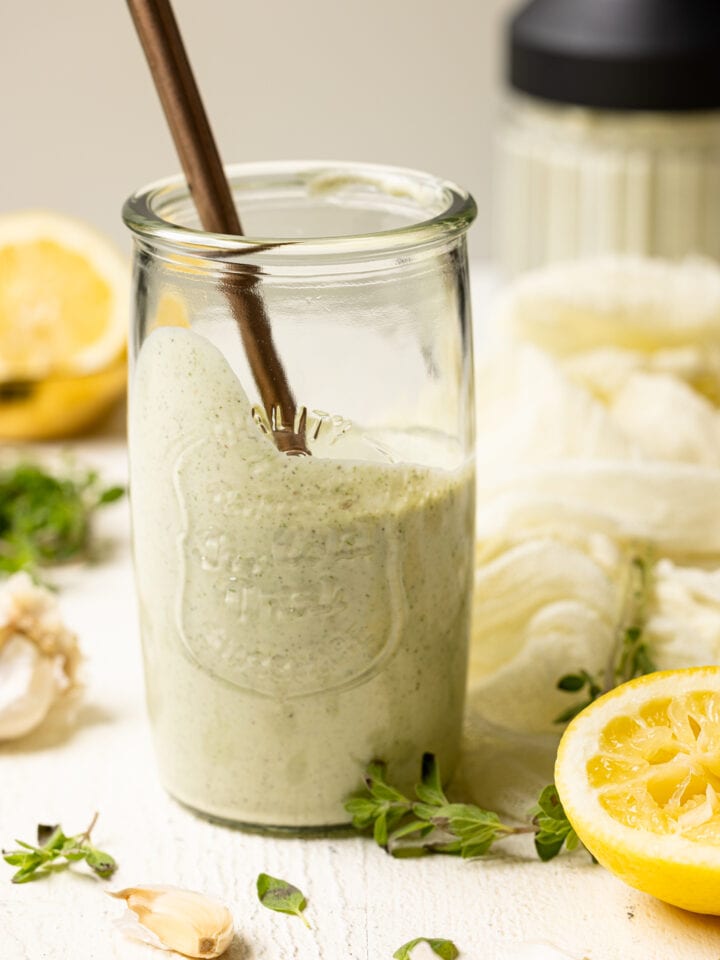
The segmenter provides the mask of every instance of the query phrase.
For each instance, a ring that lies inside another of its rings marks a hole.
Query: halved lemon
[[[586,708],[567,728],[559,746],[555,773],[557,789],[567,816],[580,838],[600,863],[633,887],[674,905],[696,912],[720,915],[720,667],[700,667],[649,674],[620,686]]]
[[[125,347],[128,322],[129,283],[128,263],[108,240],[88,225],[59,214],[43,211],[25,211],[0,216],[0,379],[6,382],[37,380],[51,376],[79,376],[94,373],[111,364]]]
[[[124,392],[129,301],[129,268],[126,260],[105,237],[89,226],[63,215],[44,211],[25,211],[0,216],[0,437],[7,439],[47,439],[79,432],[103,415]]]
[[[45,379],[37,382],[0,383],[0,440],[17,441],[38,441],[69,437],[83,432],[92,427],[116,405],[125,392],[127,376],[126,356],[123,352],[115,362],[98,372],[79,377]]]

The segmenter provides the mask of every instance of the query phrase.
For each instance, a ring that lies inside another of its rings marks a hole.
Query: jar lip
[[[217,256],[239,254],[259,259],[376,254],[448,239],[467,230],[476,217],[477,208],[473,197],[457,184],[417,170],[389,165],[340,161],[270,161],[227,165],[225,170],[234,191],[264,181],[266,185],[288,185],[293,179],[318,195],[353,184],[371,189],[390,198],[406,198],[415,202],[419,211],[423,206],[433,214],[388,230],[366,233],[303,237],[238,236],[206,232],[176,223],[162,216],[162,212],[174,203],[189,201],[190,194],[187,182],[181,174],[153,182],[134,193],[125,202],[122,213],[125,224],[138,237],[173,248],[206,256],[214,252]]]

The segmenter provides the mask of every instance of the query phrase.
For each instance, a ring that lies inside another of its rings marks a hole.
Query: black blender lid
[[[515,89],[543,99],[604,109],[625,110],[684,111],[720,108],[720,0],[532,0],[515,15],[510,24],[509,79]]]

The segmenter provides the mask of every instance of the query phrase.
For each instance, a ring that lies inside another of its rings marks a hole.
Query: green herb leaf
[[[98,498],[97,503],[98,506],[112,503],[122,498],[125,494],[125,488],[121,486],[113,486],[103,490]]]
[[[85,557],[90,546],[92,514],[97,507],[116,500],[124,494],[122,487],[111,487],[99,492],[97,472],[89,471],[71,476],[59,476],[36,463],[23,462],[0,470],[0,572],[11,573],[24,569],[34,574],[42,567]]]
[[[366,785],[376,799],[392,803],[406,804],[408,802],[406,797],[400,792],[389,784],[386,779],[386,765],[382,762],[378,761],[374,761],[368,766],[365,778]]]
[[[479,857],[487,853],[494,842],[502,836],[514,832],[514,828],[503,826],[497,814],[470,804],[449,804],[438,809],[432,821],[436,826],[444,828],[459,841],[459,849],[445,852],[459,852],[464,859]]]
[[[16,866],[20,866],[25,864],[28,858],[28,854],[23,851],[9,852],[3,851],[3,858],[9,865]]]
[[[445,939],[440,939],[420,937],[412,940],[400,947],[393,955],[394,960],[410,960],[412,952],[417,945],[421,943],[427,943],[434,953],[443,960],[455,960],[459,955],[458,949],[452,941]]]
[[[50,873],[67,868],[71,863],[85,860],[94,873],[104,879],[110,878],[117,868],[115,860],[109,855],[95,848],[90,842],[90,834],[97,820],[97,813],[87,830],[80,834],[69,837],[65,836],[60,826],[37,825],[38,847],[22,841],[15,841],[21,849],[9,851],[2,850],[2,857],[9,865],[19,867],[12,879],[12,883],[23,883],[46,876]]]
[[[113,875],[117,868],[116,860],[108,854],[102,851],[92,848],[88,852],[85,859],[88,865],[97,875],[103,879],[107,879]]]
[[[392,835],[393,841],[397,841],[403,838],[417,834],[423,836],[430,832],[434,829],[434,825],[426,820],[415,820],[411,819],[395,830]]]
[[[11,883],[18,884],[29,882],[35,878],[35,873],[41,861],[32,860],[26,864],[13,875]]]
[[[307,905],[306,897],[298,888],[286,881],[271,876],[265,873],[259,873],[257,880],[257,894],[260,901],[265,907],[271,910],[297,916],[302,919],[306,926],[311,928],[303,912]]]
[[[556,789],[554,785],[549,785],[543,789],[538,800],[537,806],[532,810],[533,822],[537,825],[538,831],[535,836],[535,846],[540,860],[547,861],[554,858],[565,845],[570,850],[575,849],[579,843],[579,839],[567,818]]]
[[[345,809],[351,816],[356,829],[363,830],[370,826],[376,817],[377,805],[373,800],[362,797],[350,797],[345,804]]]
[[[344,805],[347,812],[351,815],[353,826],[360,831],[372,829],[374,838],[380,846],[387,847],[390,840],[391,833],[412,810],[412,802],[387,782],[385,763],[374,761],[369,764],[364,777],[364,790],[348,799]]]

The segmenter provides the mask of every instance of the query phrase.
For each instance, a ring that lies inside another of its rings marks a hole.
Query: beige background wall
[[[500,73],[500,24],[515,0],[309,0],[175,0],[175,8],[208,105],[224,157],[228,160],[286,158],[357,159],[421,167],[459,181],[476,195],[481,213],[473,238],[473,253],[483,253],[487,244],[491,126],[497,107],[496,80]],[[88,218],[126,244],[118,210],[125,195],[141,184],[177,170],[177,164],[123,0],[0,0],[0,74],[2,94],[0,210],[43,205]]]

